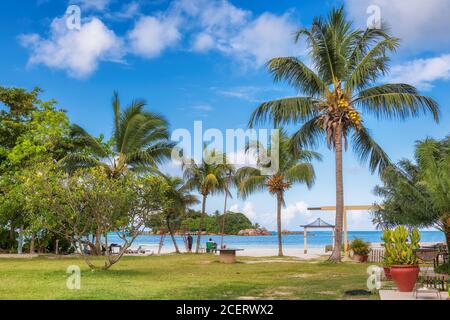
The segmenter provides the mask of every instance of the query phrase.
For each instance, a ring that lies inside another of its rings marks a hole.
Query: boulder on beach
[[[254,229],[246,229],[239,231],[238,235],[241,236],[267,236],[272,234],[265,228],[256,228]]]

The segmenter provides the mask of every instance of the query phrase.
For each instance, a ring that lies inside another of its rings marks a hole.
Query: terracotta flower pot
[[[391,269],[390,267],[383,267],[385,276],[387,280],[392,280]]]
[[[361,263],[363,263],[367,262],[368,258],[368,255],[356,254],[354,254],[353,257],[355,260]]]
[[[391,267],[391,275],[396,284],[399,291],[402,292],[413,292],[414,288],[416,282],[420,271],[419,267],[415,265],[395,265]]]

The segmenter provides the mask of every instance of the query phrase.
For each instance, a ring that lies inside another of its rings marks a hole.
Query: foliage
[[[443,264],[439,266],[434,269],[436,273],[438,273],[450,275],[450,263],[445,263],[447,264]]]
[[[208,196],[223,193],[229,194],[228,184],[229,178],[235,171],[234,166],[228,163],[226,155],[215,150],[210,150],[205,146],[201,163],[197,164],[194,159],[184,159],[182,163],[183,176],[189,189],[198,191],[202,197],[202,213],[199,220],[198,233],[196,247],[196,251],[198,254],[200,247],[200,239],[201,231],[204,227],[204,220],[206,215],[206,202]]]
[[[370,250],[370,244],[359,238],[355,238],[355,239],[351,241],[349,248],[349,249],[353,251],[354,254],[365,255],[369,254]]]
[[[408,160],[402,160],[397,166],[386,169],[381,176],[383,185],[375,188],[375,195],[383,197],[383,201],[374,212],[374,221],[383,227],[387,226],[406,225],[417,227],[434,227],[444,232],[446,236],[448,245],[450,242],[450,159],[450,136],[441,141],[427,139],[416,144],[415,163]]]
[[[93,137],[78,125],[72,125],[72,138],[80,144],[83,148],[66,156],[60,163],[69,171],[81,168],[100,166],[106,169],[109,176],[115,178],[125,173],[129,170],[140,172],[157,171],[157,165],[170,156],[173,144],[169,142],[168,123],[163,117],[153,112],[143,110],[147,103],[142,100],[135,100],[122,111],[118,93],[114,92],[112,103],[114,115],[114,129],[110,141],[104,142],[103,137],[97,138]]]
[[[249,229],[254,227],[249,219],[243,214],[230,211],[226,213],[225,225],[224,230],[224,234],[229,235],[237,235],[240,230]],[[204,222],[202,230],[209,234],[220,234],[222,228],[223,214],[217,214],[215,215],[206,215],[204,218]],[[200,227],[201,212],[190,211],[186,216],[181,222],[182,230],[185,229],[189,231],[198,231]]]
[[[387,229],[384,230],[382,238],[385,250],[384,257],[384,262],[386,266],[401,265],[417,265],[418,261],[414,251],[419,248],[420,236],[418,229],[413,229],[410,233],[407,228],[403,226],[399,226],[393,230]]]
[[[317,152],[302,150],[297,150],[293,151],[290,146],[291,141],[284,130],[280,130],[278,136],[274,138],[278,144],[277,154],[272,154],[268,153],[272,161],[277,161],[278,166],[276,171],[270,174],[263,173],[262,169],[266,167],[271,167],[272,163],[264,163],[262,155],[258,154],[258,168],[248,167],[244,167],[239,169],[236,174],[236,178],[239,193],[241,197],[246,198],[251,194],[260,191],[267,191],[271,194],[276,197],[278,205],[277,208],[277,226],[279,238],[279,256],[283,255],[282,250],[282,243],[281,236],[282,232],[281,221],[281,206],[284,205],[284,193],[296,183],[302,183],[306,184],[308,188],[311,188],[315,180],[315,173],[311,161],[315,159],[320,161],[321,157]],[[252,151],[253,146],[249,145],[248,151]],[[256,147],[261,148],[257,144]],[[269,150],[273,149],[270,146]]]
[[[64,110],[56,109],[56,100],[43,101],[38,98],[41,91],[38,87],[31,91],[20,88],[8,88],[0,87],[0,102],[5,107],[0,110],[0,224],[10,229],[10,237],[7,242],[3,242],[3,248],[14,249],[17,245],[15,234],[17,229],[22,229],[22,233],[26,235],[35,231],[30,228],[30,214],[24,206],[26,194],[23,187],[23,178],[28,172],[32,171],[34,166],[40,163],[56,161],[62,158],[67,152],[75,147],[71,142],[69,136],[69,120]]]
[[[124,253],[143,229],[148,218],[153,214],[161,210],[161,200],[166,186],[152,177],[141,177],[131,174],[112,180],[103,168],[89,168],[77,170],[71,175],[67,175],[54,166],[47,166],[38,172],[37,178],[28,181],[27,185],[29,198],[28,203],[30,209],[39,212],[41,219],[45,219],[45,224],[54,232],[69,240],[82,254],[86,262],[92,270],[99,267],[90,260],[90,254],[103,251],[105,258],[102,268],[107,269],[119,261]],[[112,232],[116,233],[123,242],[122,249],[118,255],[110,255],[107,250],[109,246],[107,234]]]
[[[398,119],[403,120],[409,117],[417,117],[429,112],[437,122],[439,118],[439,105],[432,99],[420,94],[415,87],[404,83],[378,84],[380,78],[384,78],[389,71],[390,55],[396,51],[401,41],[390,35],[387,28],[362,30],[354,28],[354,24],[347,20],[343,6],[332,10],[326,18],[315,18],[309,28],[301,28],[296,35],[296,41],[306,39],[308,64],[295,57],[279,57],[271,59],[267,65],[275,81],[285,81],[303,95],[265,102],[255,109],[249,121],[250,127],[271,120],[276,125],[303,124],[293,136],[292,143],[293,148],[314,148],[321,142],[325,141],[330,149],[334,150],[336,158],[336,191],[337,201],[335,245],[331,260],[339,261],[340,257],[344,202],[343,189],[343,150],[347,149],[350,139],[356,155],[362,163],[369,162],[369,167],[372,172],[381,171],[391,164],[389,157],[375,141],[365,123],[365,116],[373,116],[380,120]]]

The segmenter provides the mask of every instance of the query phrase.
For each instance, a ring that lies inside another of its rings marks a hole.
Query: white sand
[[[303,247],[294,247],[291,246],[283,248],[283,254],[286,256],[294,257],[307,260],[315,259],[321,256],[326,254],[324,248],[309,248],[307,254],[304,254]],[[278,251],[277,247],[267,247],[255,246],[253,247],[244,247],[242,251],[237,251],[237,256],[260,257],[272,257],[278,255]],[[168,254],[174,252],[173,246],[164,246],[161,251],[161,254]],[[185,247],[180,247],[181,252],[186,252]],[[158,246],[154,246],[155,253],[157,254]]]

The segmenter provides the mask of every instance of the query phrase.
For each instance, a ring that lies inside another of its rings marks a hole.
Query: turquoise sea
[[[229,247],[249,248],[262,247],[275,247],[277,244],[277,236],[274,231],[271,236],[255,236],[251,237],[239,236],[224,236],[224,243]],[[329,231],[308,231],[308,246],[313,247],[322,248],[326,245],[332,243],[332,233]],[[372,243],[381,243],[382,231],[349,231],[348,234],[349,241],[355,238],[361,238],[366,241]],[[421,243],[428,243],[445,242],[445,238],[443,233],[438,231],[421,231]],[[303,235],[283,235],[283,243],[285,247],[303,247]],[[137,238],[133,244],[133,247],[143,244],[150,245],[158,245],[161,237],[154,235],[142,235]],[[221,237],[216,235],[210,236],[202,236],[202,246],[210,237],[220,245]],[[116,235],[110,234],[107,242],[120,244],[122,242]],[[168,235],[165,239],[165,246],[172,247],[171,238]],[[182,249],[184,246],[182,236],[176,236],[177,241]],[[197,238],[194,235],[194,244]]]

